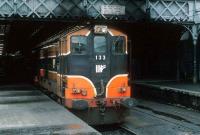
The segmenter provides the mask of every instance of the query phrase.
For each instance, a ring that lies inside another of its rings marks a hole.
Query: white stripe
[[[58,73],[56,71],[52,71],[48,70],[48,72],[53,73]]]
[[[40,49],[47,49],[48,48],[57,46],[57,43],[56,45],[52,45],[46,46]]]
[[[67,53],[60,53],[62,54],[58,56],[66,56],[70,54],[72,52],[68,51]]]
[[[48,56],[47,58],[56,58],[56,55],[52,56]],[[40,57],[40,59],[45,59],[45,57]]]
[[[107,31],[109,32],[111,36],[114,36],[112,32],[109,30]]]
[[[108,96],[108,87],[112,81],[118,77],[127,77],[129,75],[127,74],[119,74],[115,76],[110,79],[106,86],[106,99]]]
[[[67,77],[72,78],[81,78],[89,82],[92,86],[94,90],[95,96],[96,98],[97,93],[96,89],[94,85],[91,80],[86,77],[77,75],[66,75]]]
[[[91,32],[90,30],[88,33],[87,32],[85,36],[88,36]]]
[[[85,80],[91,84],[94,90],[95,96],[96,97],[97,96],[97,92],[95,87],[91,80],[86,77],[78,75],[63,75],[64,77],[75,78],[81,78]],[[52,73],[58,73],[55,71],[48,71]],[[61,74],[57,74],[57,76],[61,76]]]
[[[67,53],[62,53],[61,55],[57,55],[60,56],[66,56],[70,54],[72,52],[68,51]],[[48,56],[48,58],[56,58],[57,56],[55,55],[53,56]],[[45,59],[45,57],[40,57],[40,59]]]
[[[57,56],[55,55],[53,56],[48,56],[48,58],[55,58]]]

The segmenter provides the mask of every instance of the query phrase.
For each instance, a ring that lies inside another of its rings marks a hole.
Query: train
[[[128,62],[128,35],[117,29],[106,25],[93,25],[91,26],[77,26],[72,29],[45,41],[38,47],[36,52],[38,55],[37,64],[38,70],[36,75],[37,81],[40,86],[58,97],[58,101],[76,115],[89,124],[92,125],[111,124],[123,122],[125,112],[131,104],[131,88],[129,83]]]

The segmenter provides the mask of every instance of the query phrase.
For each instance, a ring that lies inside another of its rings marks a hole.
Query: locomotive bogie
[[[128,110],[122,106],[120,107],[108,107],[104,108],[102,107],[96,108],[92,108],[85,110],[70,110],[76,115],[86,122],[90,125],[104,125],[115,124],[119,124],[123,123],[125,116],[127,112],[124,110]]]

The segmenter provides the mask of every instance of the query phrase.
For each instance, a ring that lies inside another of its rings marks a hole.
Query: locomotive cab
[[[78,33],[80,34],[74,34],[70,36],[71,42],[70,46],[71,48],[71,53],[69,57],[69,66],[68,73],[75,77],[77,74],[77,79],[84,78],[86,82],[79,85],[80,80],[72,83],[73,83],[73,89],[71,93],[74,93],[74,96],[70,102],[69,96],[65,94],[66,100],[66,105],[78,114],[85,110],[90,110],[96,108],[96,114],[103,115],[109,113],[105,111],[121,106],[122,101],[125,104],[130,97],[130,88],[128,85],[127,59],[127,36],[119,31],[112,29],[108,29],[107,26],[95,26],[94,29],[83,30]],[[90,94],[93,93],[93,97],[91,94],[88,98],[86,94]],[[94,123],[94,121],[99,121],[96,119],[91,122]],[[122,111],[126,108],[121,107]],[[65,91],[70,91],[69,89],[65,89]],[[120,110],[113,110],[118,112]],[[89,89],[89,83],[91,86]],[[103,123],[107,123],[105,122],[105,118]],[[108,115],[112,116],[113,114]],[[113,119],[110,120],[113,122]]]

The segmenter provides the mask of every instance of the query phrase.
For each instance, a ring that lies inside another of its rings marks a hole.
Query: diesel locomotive
[[[119,123],[123,121],[123,115],[126,110],[127,105],[131,103],[131,89],[129,85],[128,62],[128,38],[126,34],[114,28],[102,25],[95,25],[91,27],[83,27],[79,26],[76,30],[69,31],[43,43],[38,50],[38,69],[37,78],[39,85],[56,95],[61,103],[71,111],[89,124],[94,125]]]

